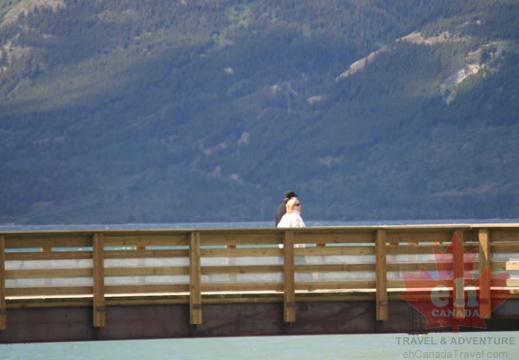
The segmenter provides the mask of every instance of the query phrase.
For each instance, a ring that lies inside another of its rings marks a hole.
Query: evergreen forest
[[[288,188],[300,194],[304,220],[365,221],[453,219],[519,219],[519,2],[515,0],[100,0],[2,0],[0,10],[0,224],[96,224],[273,221],[276,208]]]

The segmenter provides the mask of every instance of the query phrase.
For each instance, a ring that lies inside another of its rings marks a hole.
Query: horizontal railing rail
[[[318,301],[332,301],[337,294],[353,294],[371,296],[376,302],[377,320],[384,321],[388,319],[388,299],[406,290],[425,291],[438,284],[453,289],[455,280],[461,276],[465,279],[477,278],[489,268],[492,272],[509,272],[504,287],[512,295],[519,291],[519,224],[486,225],[436,225],[341,227],[310,227],[298,229],[202,229],[59,231],[14,231],[0,233],[0,331],[6,328],[6,318],[10,307],[25,301],[35,306],[56,306],[47,299],[86,299],[94,308],[94,327],[105,327],[107,306],[118,301],[136,299],[143,302],[163,301],[166,295],[189,304],[191,324],[202,324],[203,303],[212,295],[239,295],[218,298],[223,302],[245,301],[244,293],[250,301],[264,301],[266,293],[274,296],[270,298],[284,303],[284,321],[290,323],[296,320],[295,305],[298,299],[309,294],[319,294]],[[482,307],[490,308],[489,299],[494,288],[504,286],[498,278],[483,276],[478,283]],[[436,278],[411,281],[404,279],[404,273],[417,273],[424,271]],[[452,246],[454,237],[460,238],[461,247]],[[67,301],[61,301],[59,306],[66,306]]]

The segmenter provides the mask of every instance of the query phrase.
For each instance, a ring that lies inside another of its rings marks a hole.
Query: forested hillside
[[[271,220],[285,190],[291,188],[301,195],[305,220],[365,220],[519,218],[519,21],[519,2],[512,0],[396,0],[177,0],[3,0],[0,9],[0,223],[35,224],[232,221]]]

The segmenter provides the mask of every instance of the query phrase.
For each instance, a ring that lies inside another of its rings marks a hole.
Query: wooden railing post
[[[283,242],[283,270],[284,292],[284,321],[287,323],[294,323],[296,320],[295,295],[295,277],[294,254],[294,231],[285,231]]]
[[[453,305],[454,315],[454,319],[465,319],[465,285],[464,270],[465,266],[464,261],[463,230],[457,230],[454,234],[453,238],[452,259],[452,270],[454,298]]]
[[[386,230],[377,230],[376,235],[376,245],[375,249],[376,255],[376,317],[377,321],[388,321],[388,304],[387,281],[386,234]]]
[[[479,297],[478,302],[479,306],[480,318],[484,318],[488,319],[491,318],[491,300],[491,245],[490,247],[491,241],[489,229],[480,229],[478,234],[479,240]]]
[[[6,310],[5,277],[5,237],[2,235],[0,235],[0,331],[6,330],[7,325],[6,322]]]
[[[104,237],[102,233],[96,233],[93,237],[93,326],[99,328],[104,327],[106,323],[106,316],[104,284]]]
[[[201,284],[201,264],[200,257],[201,253],[200,248],[200,233],[196,231],[191,233],[190,241],[189,254],[190,296],[189,300],[190,312],[190,324],[194,325],[198,325],[202,324],[202,307]]]

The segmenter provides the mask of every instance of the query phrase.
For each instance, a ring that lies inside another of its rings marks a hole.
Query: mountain
[[[30,224],[203,222],[273,220],[275,209],[287,188],[300,194],[305,220],[361,220],[518,218],[519,204],[519,106],[519,24],[515,19],[519,6],[516,0],[401,0],[395,3],[382,0],[148,0],[5,0],[0,5],[0,193],[0,223]]]

